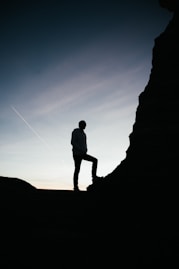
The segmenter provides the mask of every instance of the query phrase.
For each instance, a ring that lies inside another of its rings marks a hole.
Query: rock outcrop
[[[174,184],[178,181],[176,176],[178,172],[179,140],[179,97],[178,93],[179,87],[179,78],[178,74],[179,68],[179,14],[176,1],[160,1],[165,8],[168,2],[171,5],[167,7],[174,12],[173,17],[166,28],[154,41],[152,60],[152,67],[149,80],[144,90],[139,97],[139,103],[137,108],[135,121],[132,132],[129,137],[130,143],[126,153],[126,157],[112,173],[106,176],[103,184],[96,184],[96,186],[88,186],[89,190],[97,188],[99,185],[104,185],[108,182],[108,187],[113,184],[134,182],[138,183],[150,180],[154,183],[161,184],[165,182]],[[170,2],[174,2],[173,6]]]
[[[167,7],[170,11],[174,12],[173,17],[164,31],[155,39],[152,58],[152,67],[149,80],[144,90],[139,97],[139,103],[137,108],[135,121],[132,132],[129,137],[130,143],[126,153],[126,158],[108,175],[102,180],[88,186],[87,190],[91,193],[99,196],[101,203],[100,209],[104,232],[102,238],[102,248],[105,243],[111,246],[110,251],[103,250],[104,257],[109,257],[108,261],[114,261],[118,263],[118,255],[123,268],[158,268],[162,266],[169,268],[173,268],[178,267],[178,258],[179,222],[176,214],[179,205],[178,190],[179,185],[178,181],[179,131],[179,97],[178,93],[179,87],[179,78],[178,74],[179,66],[179,25],[178,0],[159,0],[163,7]],[[116,242],[117,247],[114,247],[114,242]]]

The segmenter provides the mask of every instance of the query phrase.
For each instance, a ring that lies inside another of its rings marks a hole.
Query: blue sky
[[[173,14],[159,7],[157,0],[139,1],[56,1],[52,0],[40,1],[15,1],[8,1],[2,7],[0,19],[1,26],[0,33],[1,38],[0,47],[0,91],[1,95],[0,102],[0,175],[21,178],[38,188],[59,189],[73,189],[73,184],[72,180],[74,168],[70,142],[72,130],[78,126],[78,122],[82,119],[87,122],[88,153],[98,158],[98,176],[104,176],[113,171],[118,164],[125,158],[127,149],[129,145],[129,136],[132,131],[139,94],[144,90],[149,78],[151,67],[152,50],[155,38],[165,29]],[[91,182],[91,164],[83,161],[79,178],[79,187],[84,190]]]

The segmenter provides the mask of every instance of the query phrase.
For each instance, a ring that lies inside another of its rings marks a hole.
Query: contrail
[[[35,130],[24,118],[17,110],[14,106],[11,106],[11,108],[16,114],[26,125],[42,143],[49,149],[52,150],[51,148],[45,140],[39,135],[37,131],[35,131]]]

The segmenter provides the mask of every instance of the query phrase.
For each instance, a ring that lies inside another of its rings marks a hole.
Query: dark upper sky
[[[129,0],[121,1],[116,1],[112,0],[108,1],[56,1],[52,0],[36,1],[31,0],[17,1],[18,0],[10,1],[7,0],[1,8],[1,15],[0,17],[1,27],[0,31],[1,37],[0,51],[1,55],[1,71],[5,77],[8,73],[13,76],[16,62],[22,58],[28,63],[28,68],[27,72],[39,72],[56,60],[63,60],[65,56],[79,51],[82,47],[87,46],[97,40],[101,39],[105,46],[112,42],[116,43],[116,39],[120,40],[121,47],[125,46],[129,47],[131,44],[143,47],[145,41],[151,42],[150,33],[156,26],[156,33],[158,30],[158,21],[161,20],[165,12],[161,13],[161,17],[155,16],[154,6],[157,14],[159,7],[157,0],[140,1],[133,1]],[[116,37],[116,31],[118,34]],[[141,44],[138,44],[140,40]]]

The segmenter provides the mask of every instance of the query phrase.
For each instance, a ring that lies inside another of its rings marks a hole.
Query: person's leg
[[[86,154],[83,156],[83,158],[84,160],[92,162],[92,177],[93,179],[97,177],[96,172],[97,174],[97,166],[98,162],[97,158],[94,157],[90,155]]]
[[[74,172],[73,179],[74,190],[79,190],[78,185],[78,177],[80,170],[82,158],[81,157],[77,155],[73,155],[74,162],[75,168]]]

